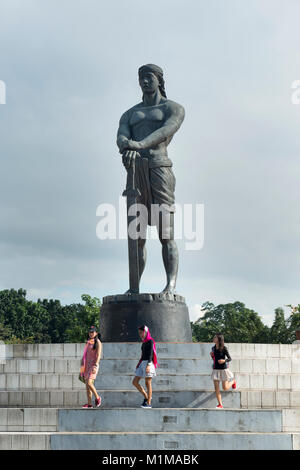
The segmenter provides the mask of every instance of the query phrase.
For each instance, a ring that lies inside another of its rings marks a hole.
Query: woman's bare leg
[[[132,382],[132,383],[144,397],[147,401],[148,400],[148,396],[143,388],[139,383],[139,382],[141,378],[142,377],[135,376]]]
[[[232,389],[232,385],[234,381],[234,380],[230,382],[228,381],[222,381],[222,387],[224,391],[226,391],[230,389],[231,387]]]
[[[147,388],[148,396],[148,401],[147,401],[149,405],[151,404],[152,396],[152,378],[150,377],[146,378],[145,379],[145,383]]]
[[[222,405],[222,400],[220,391],[219,382],[220,381],[214,380],[214,384],[216,395],[219,405]]]
[[[92,393],[88,384],[87,382],[86,384],[86,388],[88,403],[90,405],[92,405]]]
[[[88,382],[88,386],[90,390],[91,395],[93,393],[96,399],[100,398],[99,397],[99,396],[92,380],[89,380]]]

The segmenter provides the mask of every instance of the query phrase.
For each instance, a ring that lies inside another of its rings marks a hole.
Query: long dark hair
[[[98,332],[96,336],[92,339],[94,339],[94,342],[93,349],[96,349],[97,340],[98,338],[101,342],[101,334]],[[88,333],[87,342],[90,338]]]
[[[220,333],[216,333],[215,336],[217,337],[218,341],[218,348],[221,352],[224,348],[224,336]]]

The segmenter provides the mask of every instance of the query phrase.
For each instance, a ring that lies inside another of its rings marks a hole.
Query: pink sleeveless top
[[[86,350],[83,357],[83,363],[84,361],[83,369],[83,373],[85,380],[87,380],[91,379],[95,380],[97,375],[98,371],[99,368],[96,369],[96,372],[92,372],[94,367],[96,363],[97,355],[97,349],[94,349],[94,344],[92,344],[88,341],[86,345]]]

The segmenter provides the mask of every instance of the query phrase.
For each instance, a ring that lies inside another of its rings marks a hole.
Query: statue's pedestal
[[[145,294],[127,294],[108,296],[104,297],[101,308],[100,319],[100,329],[102,341],[107,342],[136,342],[140,341],[138,334],[138,327],[144,324],[148,326],[151,334],[155,341],[162,342],[192,342],[192,336],[188,309],[185,303],[185,298],[176,294]]]

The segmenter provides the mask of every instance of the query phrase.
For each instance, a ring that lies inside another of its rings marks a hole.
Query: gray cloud
[[[239,1],[184,2],[172,0],[145,2],[134,0],[125,2],[81,1],[1,1],[0,35],[1,79],[7,85],[7,104],[0,106],[1,171],[0,178],[0,245],[1,267],[0,288],[25,287],[33,299],[43,295],[57,297],[66,302],[79,301],[81,292],[89,292],[98,297],[127,289],[127,244],[125,240],[101,241],[96,238],[96,207],[103,202],[117,204],[125,184],[125,172],[114,142],[120,114],[140,100],[141,95],[137,80],[137,67],[144,63],[153,62],[162,66],[165,72],[167,96],[185,106],[187,119],[169,147],[177,182],[176,199],[178,203],[205,203],[205,244],[200,252],[187,252],[181,240],[178,291],[185,296],[192,312],[197,312],[196,306],[207,300],[217,303],[240,300],[260,313],[268,323],[272,320],[274,307],[288,303],[298,303],[300,222],[299,217],[299,107],[290,103],[291,83],[299,78],[300,60],[297,45],[299,41],[299,5],[293,1],[288,9],[279,1],[253,1],[246,7]],[[148,244],[148,263],[143,277],[142,290],[160,291],[165,282],[159,242],[150,240]]]

